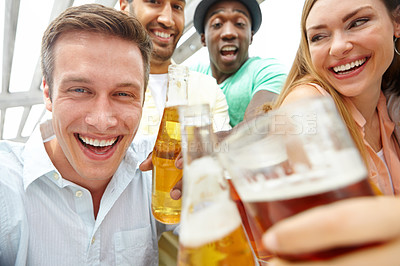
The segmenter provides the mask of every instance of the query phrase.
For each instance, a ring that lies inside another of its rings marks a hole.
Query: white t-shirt
[[[150,88],[154,101],[160,116],[162,116],[166,101],[166,94],[168,79],[168,74],[150,74],[149,80],[149,84],[148,88]]]

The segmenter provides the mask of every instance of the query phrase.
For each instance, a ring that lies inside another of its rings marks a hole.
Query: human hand
[[[177,200],[181,198],[182,194],[182,179],[180,179],[171,190],[170,193],[171,198],[175,200]],[[180,152],[175,161],[175,167],[179,169],[183,169],[183,159],[182,152],[181,154]]]
[[[153,169],[152,156],[152,151],[145,160],[139,165],[139,169],[142,171],[148,171]]]
[[[369,265],[400,266],[400,198],[379,196],[381,197],[356,198],[339,201],[335,203],[311,209],[277,223],[267,231],[263,238],[263,243],[272,253],[290,255],[301,254],[338,247],[361,245],[371,243],[382,243],[378,245],[373,245],[338,256],[326,261],[310,262],[312,261],[292,262],[278,258],[272,259],[270,266],[340,266]]]

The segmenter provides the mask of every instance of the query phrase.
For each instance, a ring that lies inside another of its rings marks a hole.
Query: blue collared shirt
[[[93,204],[90,191],[63,178],[52,163],[45,150],[43,143],[53,136],[51,125],[49,120],[33,133],[26,144],[4,141],[0,142],[0,265],[150,265],[158,265],[158,240],[161,233],[168,229],[173,229],[157,222],[151,212],[151,172],[141,172],[138,167],[139,163],[145,159],[151,150],[152,144],[149,140],[134,141],[114,176],[109,183],[102,197],[97,219],[94,218]]]

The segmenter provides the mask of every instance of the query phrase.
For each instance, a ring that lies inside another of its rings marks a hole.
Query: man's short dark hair
[[[142,55],[144,71],[144,84],[146,89],[150,70],[150,60],[152,48],[152,42],[147,32],[137,19],[113,8],[107,7],[97,4],[87,4],[82,6],[71,7],[67,9],[51,22],[44,34],[42,39],[41,56],[41,64],[43,75],[49,87],[50,98],[53,84],[54,60],[54,49],[57,39],[64,33],[72,31],[83,31],[99,33],[119,37],[126,40],[134,42],[138,47]]]

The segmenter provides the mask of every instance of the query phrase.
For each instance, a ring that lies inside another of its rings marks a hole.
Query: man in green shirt
[[[194,16],[194,25],[201,38],[202,44],[208,48],[210,60],[210,66],[199,65],[191,68],[214,77],[225,95],[229,106],[230,123],[233,128],[242,121],[250,119],[259,112],[263,104],[273,101],[280,91],[286,78],[286,68],[273,58],[264,59],[257,57],[249,57],[248,49],[254,35],[260,27],[262,19],[260,7],[256,0],[237,0],[233,1],[219,0],[202,0],[196,8]]]

